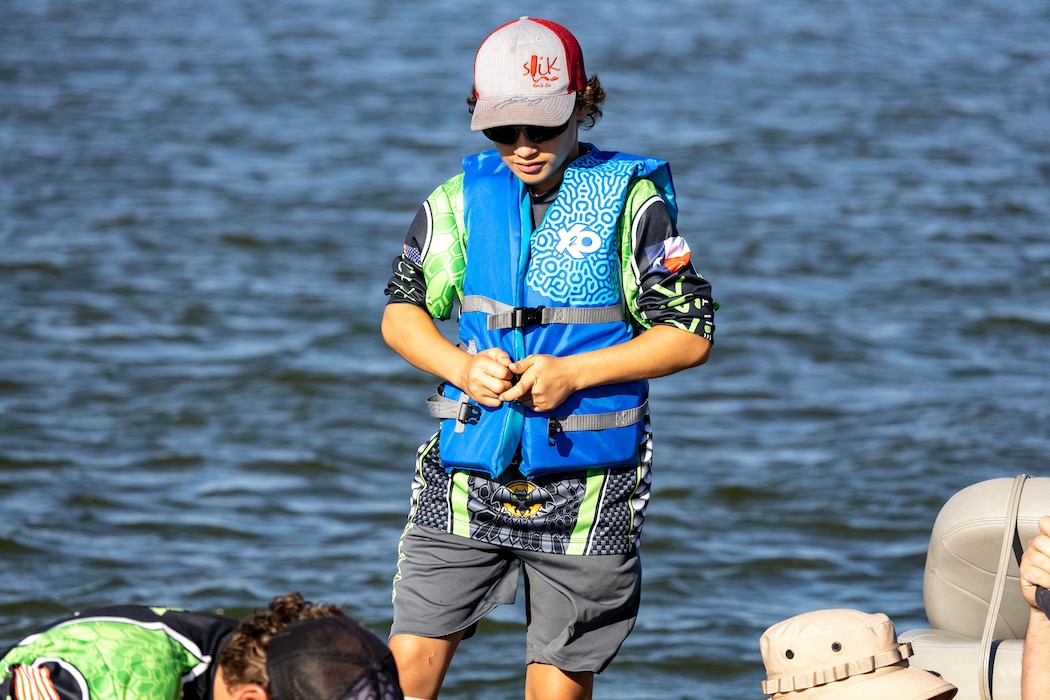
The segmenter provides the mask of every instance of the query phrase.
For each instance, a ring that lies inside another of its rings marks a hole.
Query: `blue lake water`
[[[382,635],[388,628],[396,543],[406,515],[414,449],[434,428],[422,404],[436,381],[410,368],[383,345],[378,331],[389,265],[421,200],[487,142],[466,126],[473,51],[496,25],[531,11],[570,26],[609,93],[605,117],[586,138],[601,147],[667,158],[672,164],[681,207],[680,227],[721,304],[715,350],[708,365],[652,385],[657,446],[654,491],[643,543],[645,579],[641,618],[614,665],[596,681],[597,698],[760,698],[759,635],[772,623],[805,610],[841,606],[888,613],[902,630],[924,625],[922,575],[929,530],[942,503],[971,482],[1021,473],[1048,475],[1050,432],[1050,5],[1041,0],[715,1],[619,4],[589,0],[543,8],[506,2],[272,0],[5,1],[0,7],[0,644],[73,609],[114,602],[154,603],[241,614],[288,590],[341,605]],[[493,615],[456,657],[443,698],[516,697],[523,683],[524,625],[520,604]]]

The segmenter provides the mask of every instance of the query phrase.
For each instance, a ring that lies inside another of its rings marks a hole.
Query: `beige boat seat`
[[[942,508],[932,529],[924,577],[923,593],[925,612],[931,628],[907,631],[899,635],[899,641],[912,643],[914,655],[910,660],[913,665],[933,671],[960,688],[955,700],[1020,700],[1020,667],[1029,609],[1019,590],[1018,562],[1030,539],[1038,533],[1038,518],[1050,513],[1050,478],[1022,477],[998,478],[971,485],[954,495]]]

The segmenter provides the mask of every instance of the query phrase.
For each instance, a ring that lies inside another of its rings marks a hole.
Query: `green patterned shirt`
[[[61,696],[97,700],[126,700],[139,699],[160,700],[200,700],[212,698],[215,658],[238,621],[218,616],[139,606],[122,606],[92,610],[55,622],[43,631],[27,636],[5,652],[0,663],[0,697],[15,697],[16,675],[30,697],[47,697],[48,685],[62,692]]]

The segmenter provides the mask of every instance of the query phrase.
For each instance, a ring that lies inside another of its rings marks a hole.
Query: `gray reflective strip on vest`
[[[427,398],[426,403],[431,417],[438,419],[458,419],[460,402],[452,400],[438,394],[433,394]]]
[[[575,307],[537,307],[541,317],[538,322],[542,325],[553,324],[595,324],[621,321],[626,319],[621,305],[604,307],[589,308]],[[474,312],[481,312],[488,315],[487,326],[489,330],[501,329],[514,327],[515,307],[480,295],[471,295],[464,297],[461,306],[461,313]]]
[[[647,400],[638,407],[621,411],[593,414],[578,414],[551,418],[559,432],[595,431],[632,425],[643,419],[647,409]],[[462,403],[434,393],[427,400],[428,409],[432,417],[439,419],[454,419],[461,421]]]
[[[457,421],[455,429],[455,433],[462,433],[465,429],[465,425],[477,423],[480,416],[480,409],[468,403],[470,397],[464,392],[458,401],[447,398],[438,394],[433,394],[426,400],[429,413],[433,418],[442,419],[453,419]]]
[[[575,414],[563,417],[552,418],[551,420],[556,422],[561,432],[592,431],[623,427],[635,424],[643,419],[647,409],[647,400],[641,406],[621,411],[593,414]]]

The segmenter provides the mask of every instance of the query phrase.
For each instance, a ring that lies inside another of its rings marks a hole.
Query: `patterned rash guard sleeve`
[[[388,303],[410,303],[421,307],[435,319],[446,320],[450,318],[456,301],[461,301],[462,282],[465,269],[465,230],[463,218],[462,193],[463,173],[440,185],[426,200],[410,226],[401,256],[395,259],[392,276],[387,287]]]
[[[429,232],[429,221],[428,204],[424,203],[417,213],[408,231],[402,253],[393,260],[392,275],[384,292],[388,296],[387,303],[408,303],[426,309],[426,287],[422,263],[422,254]]]
[[[630,228],[621,233],[625,300],[636,324],[643,329],[659,324],[671,325],[700,335],[712,342],[715,326],[711,286],[696,270],[692,262],[692,252],[686,240],[680,236],[664,202],[648,180],[638,180],[626,205],[622,225]]]

